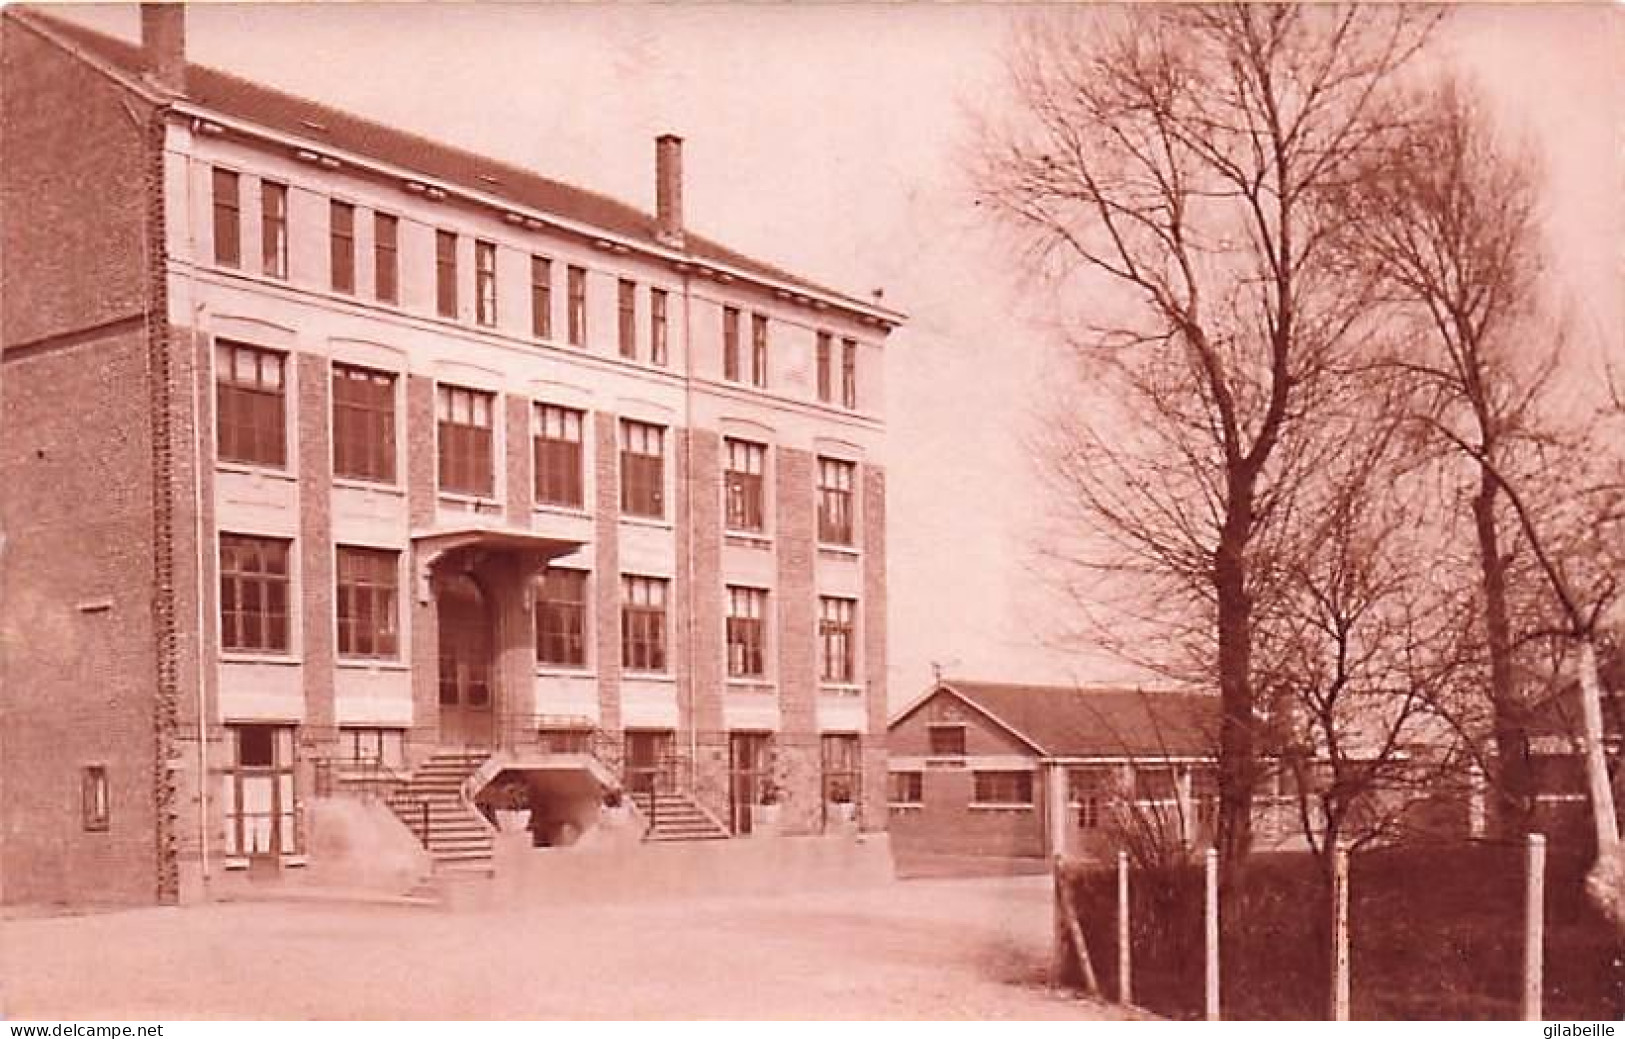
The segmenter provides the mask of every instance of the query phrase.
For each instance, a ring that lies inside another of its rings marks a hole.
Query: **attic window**
[[[929,727],[929,748],[931,756],[940,757],[964,757],[966,752],[965,726],[961,724],[934,724]]]

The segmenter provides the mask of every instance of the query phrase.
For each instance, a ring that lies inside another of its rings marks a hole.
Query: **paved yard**
[[[1053,995],[1044,988],[1049,922],[1047,877],[1004,877],[967,880],[919,880],[857,891],[607,906],[538,907],[506,912],[306,903],[245,903],[6,921],[0,949],[0,998],[7,1017],[177,1019],[204,1018],[967,1018],[1054,1019],[1108,1017],[1112,1009]]]

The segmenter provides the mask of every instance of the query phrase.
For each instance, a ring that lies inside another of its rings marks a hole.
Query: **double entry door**
[[[494,730],[492,678],[493,643],[489,607],[477,583],[464,575],[445,581],[438,594],[439,701],[440,744],[487,750],[493,746]]]

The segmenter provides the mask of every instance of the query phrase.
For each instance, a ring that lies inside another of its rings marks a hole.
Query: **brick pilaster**
[[[859,476],[862,497],[859,509],[862,534],[862,599],[859,605],[867,734],[862,741],[863,797],[861,820],[864,830],[885,830],[888,814],[886,741],[888,713],[887,665],[886,532],[886,477],[882,467],[862,465]]]
[[[815,568],[816,554],[812,454],[798,449],[782,448],[777,451],[775,470],[777,579],[776,596],[777,676],[781,725],[778,741],[779,776],[785,790],[780,825],[788,832],[814,832],[821,824],[821,767],[816,701],[818,695]]]
[[[593,423],[596,500],[594,504],[595,570],[593,581],[595,644],[594,649],[599,688],[600,728],[607,733],[618,734],[623,726],[620,705],[620,581],[618,557],[619,539],[619,458],[618,417],[612,413],[596,412]]]
[[[294,356],[297,372],[297,412],[295,452],[299,477],[299,514],[300,606],[306,723],[300,739],[307,753],[328,754],[337,739],[334,697],[335,634],[334,550],[331,525],[332,485],[331,447],[328,420],[331,387],[327,359],[309,353]]]

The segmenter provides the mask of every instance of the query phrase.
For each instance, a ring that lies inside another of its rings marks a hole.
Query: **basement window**
[[[88,832],[105,832],[109,829],[110,817],[110,803],[107,770],[105,765],[89,765],[82,770],[82,817],[84,830]]]

